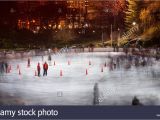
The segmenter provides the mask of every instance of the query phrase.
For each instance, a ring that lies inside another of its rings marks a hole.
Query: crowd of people
[[[115,57],[108,56],[109,60],[109,65],[108,63],[109,68],[111,71],[117,68],[119,68],[123,66],[125,69],[130,69],[132,65],[133,66],[137,67],[141,66],[143,67],[148,66],[152,66],[153,64],[153,57],[148,57],[133,55],[121,55],[119,56],[113,56]]]
[[[0,74],[2,74],[6,72],[7,74],[8,70],[8,63],[4,61],[0,61]]]
[[[113,57],[109,55],[107,56],[109,60],[109,62],[106,66],[106,62],[105,65],[105,67],[108,65],[110,71],[114,71],[112,70],[117,69],[121,67],[122,69],[122,67],[126,69],[130,69],[133,66],[137,67],[142,66],[143,66],[143,67],[148,65],[152,66],[153,62],[153,56],[136,55],[132,54],[125,54],[127,55],[123,55],[115,56]],[[48,66],[48,64],[49,62],[49,66],[50,65],[52,60],[51,55],[50,53],[48,56],[48,62],[44,62],[43,67],[43,76],[47,76]],[[1,61],[0,64],[0,71],[2,74],[5,70],[7,72],[8,65],[7,62]],[[41,67],[39,62],[37,65],[37,68],[38,76],[41,76]],[[30,67],[30,58],[28,58],[28,67]],[[159,61],[159,57],[156,57],[155,60]],[[42,60],[43,62],[43,57]]]
[[[4,73],[8,73],[9,71],[9,64],[5,61],[0,61],[0,74],[2,75]],[[43,67],[43,76],[47,76],[48,67],[48,63],[46,62],[44,62]],[[37,70],[39,78],[41,75],[41,67],[39,62],[37,65]],[[31,61],[29,57],[27,60],[27,67],[30,67]],[[49,56],[49,61],[51,61],[51,56]]]

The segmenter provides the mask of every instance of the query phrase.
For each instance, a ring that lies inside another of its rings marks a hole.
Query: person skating
[[[48,60],[49,61],[53,60],[52,59],[50,54],[49,53]]]
[[[28,67],[30,67],[30,58],[28,58]]]
[[[39,78],[40,76],[40,63],[38,63],[37,68]]]
[[[8,63],[6,61],[4,64],[6,73],[8,73]]]
[[[44,54],[43,56],[44,53],[41,54],[42,62],[44,61]]]
[[[43,76],[47,75],[45,76],[47,76],[48,66],[49,65],[45,62],[43,66]]]
[[[49,53],[48,60],[50,67],[51,65],[51,61],[52,59],[50,54]]]
[[[120,60],[119,56],[116,60],[117,69],[118,68],[120,68]]]
[[[132,106],[144,105],[140,102],[140,101],[135,95],[134,98],[132,100]]]

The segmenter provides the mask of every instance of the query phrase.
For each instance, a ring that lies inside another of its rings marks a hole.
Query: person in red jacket
[[[48,65],[46,62],[43,64],[43,76],[45,76],[46,75],[47,77]]]
[[[40,63],[38,63],[37,68],[39,78],[40,76]]]

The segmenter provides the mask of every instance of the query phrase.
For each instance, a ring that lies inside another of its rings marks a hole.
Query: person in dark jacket
[[[28,58],[28,67],[30,67],[30,58]]]
[[[132,101],[132,105],[135,106],[142,105],[142,104],[139,99],[135,96],[134,97]]]
[[[40,72],[41,68],[40,67],[40,63],[38,63],[37,68],[39,78],[40,76]]]
[[[49,61],[53,60],[52,59],[50,54],[49,53],[48,60]]]
[[[8,63],[6,62],[4,64],[5,66],[5,70],[7,74],[8,72]]]

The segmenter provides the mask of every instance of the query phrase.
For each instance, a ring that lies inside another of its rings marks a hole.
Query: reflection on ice
[[[125,56],[124,53],[100,52],[95,52],[91,53],[67,53],[59,55],[52,55],[49,60],[47,56],[37,56],[30,58],[30,67],[27,66],[27,62],[28,58],[8,60],[8,65],[12,67],[8,74],[4,69],[3,73],[1,70],[0,83],[0,104],[11,104],[40,105],[38,104],[45,105],[91,105],[95,104],[104,105],[132,105],[132,101],[135,95],[143,105],[160,105],[160,97],[159,93],[160,87],[160,70],[159,68],[160,62],[155,60],[154,58],[146,58],[134,56]],[[43,64],[46,60],[49,64],[48,75],[43,77]],[[41,68],[41,77],[35,76],[35,72],[37,69],[37,65],[39,61]],[[19,75],[19,71],[16,69],[18,64],[22,75]],[[60,71],[62,71],[64,75],[60,75]],[[96,95],[98,98],[94,99]],[[85,73],[87,68],[87,74]]]

